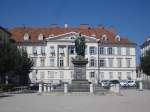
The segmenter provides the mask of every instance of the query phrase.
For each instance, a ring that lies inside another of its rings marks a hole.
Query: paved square
[[[127,90],[123,90],[122,92],[123,96],[88,96],[84,95],[80,96],[50,96],[44,95],[46,96],[40,96],[36,94],[23,94],[15,95],[10,97],[6,97],[0,98],[0,112],[150,112],[150,91],[144,90],[146,91]]]

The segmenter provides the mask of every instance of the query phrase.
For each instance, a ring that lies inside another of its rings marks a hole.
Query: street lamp
[[[99,52],[100,46],[100,38],[98,41],[98,81],[97,79],[98,83],[99,86],[100,76],[100,65],[99,60],[100,50]]]

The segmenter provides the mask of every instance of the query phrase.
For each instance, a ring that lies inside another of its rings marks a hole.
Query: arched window
[[[24,40],[29,40],[29,35],[26,31],[26,33],[24,33]]]
[[[120,41],[120,36],[118,35],[116,35],[115,38],[116,41]]]
[[[44,37],[43,34],[39,34],[38,39],[39,40],[43,40]]]
[[[107,36],[108,35],[104,34],[102,36],[102,41],[107,41]]]

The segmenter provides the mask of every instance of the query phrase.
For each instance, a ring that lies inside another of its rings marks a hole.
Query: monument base
[[[89,84],[89,81],[85,79],[86,80],[72,80],[72,84]]]

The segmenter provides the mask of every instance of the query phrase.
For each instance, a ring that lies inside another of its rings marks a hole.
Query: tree
[[[141,57],[141,68],[142,70],[146,75],[150,76],[150,50],[148,51],[147,51],[145,56]]]
[[[31,71],[31,67],[32,69],[33,64],[32,60],[28,57],[27,52],[24,50],[18,49],[16,45],[14,44],[16,43],[11,43],[11,41],[8,41],[6,38],[5,41],[1,35],[0,36],[0,80],[1,78],[0,82],[5,84],[6,76],[10,78],[8,79],[14,79],[14,78],[19,76],[19,81],[21,85],[25,85],[28,83],[29,77],[28,75]]]
[[[26,51],[22,49],[20,49],[20,60],[19,58],[20,63],[16,68],[15,72],[16,70],[16,74],[20,75],[19,76],[19,79],[21,80],[19,80],[21,85],[27,85],[29,81],[29,75],[28,75],[31,71],[32,65],[33,67],[33,62],[28,56]]]

